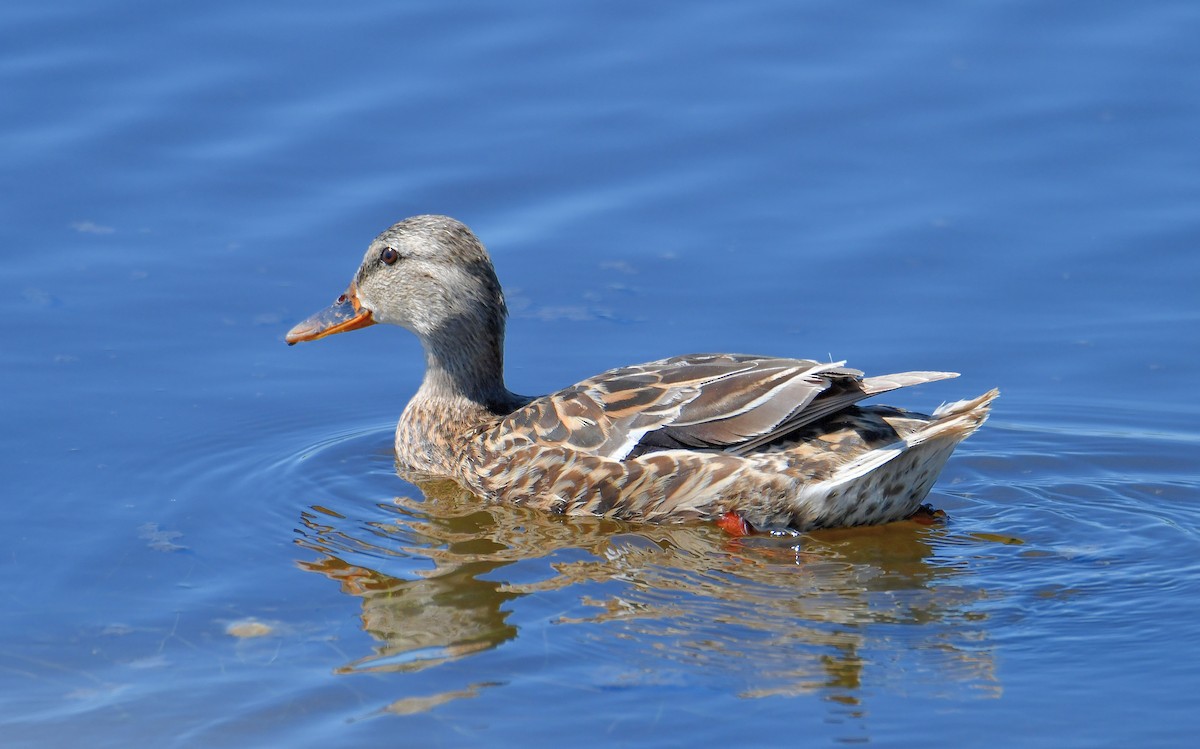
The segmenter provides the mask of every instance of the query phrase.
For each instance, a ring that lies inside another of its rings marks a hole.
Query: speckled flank
[[[508,392],[503,380],[504,301],[487,253],[467,227],[447,217],[421,216],[398,223],[373,241],[350,289],[376,322],[398,323],[414,332],[424,345],[427,367],[424,381],[402,416],[396,432],[397,462],[404,470],[453,478],[486,499],[527,505],[555,513],[601,515],[647,522],[712,520],[731,512],[759,528],[786,527],[801,529],[882,523],[910,516],[925,498],[955,446],[982,424],[998,391],[942,407],[930,417],[884,406],[856,406],[860,400],[895,389],[956,376],[946,372],[910,372],[872,377],[834,362],[735,354],[694,354],[611,370],[545,397],[527,398]]]
[[[923,501],[955,446],[985,420],[994,391],[936,418],[885,408],[850,408],[773,442],[769,448],[745,456],[723,452],[670,449],[646,452],[632,458],[616,459],[577,448],[566,441],[551,442],[534,433],[509,429],[510,419],[502,419],[468,446],[468,457],[456,477],[485,497],[535,506],[559,513],[607,515],[635,520],[710,519],[735,510],[757,528],[786,527],[805,529],[882,523],[910,516]]]

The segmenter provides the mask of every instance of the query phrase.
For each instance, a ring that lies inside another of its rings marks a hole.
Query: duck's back
[[[536,399],[502,419],[490,435],[495,439],[508,439],[521,444],[556,445],[590,455],[620,460],[659,450],[682,449],[747,454],[872,395],[901,387],[958,376],[948,372],[912,372],[865,379],[861,371],[844,367],[845,362],[820,363],[816,361],[737,354],[691,354],[607,371],[566,389]]]

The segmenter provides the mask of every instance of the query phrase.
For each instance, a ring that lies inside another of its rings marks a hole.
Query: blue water
[[[4,545],[0,549],[0,743],[7,747],[494,746],[732,746],[864,743],[880,746],[1182,746],[1197,732],[1195,643],[1200,636],[1200,408],[1194,395],[1200,361],[1200,10],[1192,3],[630,3],[172,3],[9,0],[0,9],[0,289]],[[930,498],[948,521],[735,542],[711,527],[658,528],[550,518],[405,484],[392,471],[391,429],[422,374],[418,344],[404,331],[379,327],[289,349],[282,333],[344,290],[368,240],[395,220],[430,211],[465,220],[490,247],[511,303],[508,383],[520,393],[547,392],[614,366],[691,351],[736,351],[841,359],[868,372],[953,368],[964,376],[893,398],[916,409],[1001,387],[993,419],[958,450]]]

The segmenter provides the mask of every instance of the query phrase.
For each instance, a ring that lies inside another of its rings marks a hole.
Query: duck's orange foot
[[[942,522],[946,519],[947,515],[943,510],[935,509],[930,504],[922,504],[909,519],[920,524],[927,525],[932,525]]]
[[[740,515],[736,512],[730,511],[721,515],[715,520],[715,524],[731,536],[739,538],[751,535],[755,533],[755,529]]]

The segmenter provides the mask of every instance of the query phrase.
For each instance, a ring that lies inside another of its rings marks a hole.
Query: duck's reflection
[[[691,680],[697,669],[737,679],[739,694],[752,697],[822,690],[829,699],[853,708],[866,684],[904,691],[914,675],[928,687],[956,691],[966,684],[981,694],[998,693],[979,590],[971,588],[958,566],[935,556],[933,544],[947,539],[945,530],[911,523],[812,534],[797,538],[751,538],[733,542],[715,528],[690,526],[634,526],[593,518],[560,518],[512,507],[486,506],[448,482],[421,482],[425,500],[398,499],[387,521],[355,525],[320,507],[304,515],[300,543],[320,555],[301,565],[337,581],[344,591],[362,599],[363,628],[379,642],[375,651],[344,666],[345,671],[416,671],[496,647],[519,636],[518,628],[507,620],[523,596],[573,589],[556,624],[601,625],[656,676],[647,678]]]

